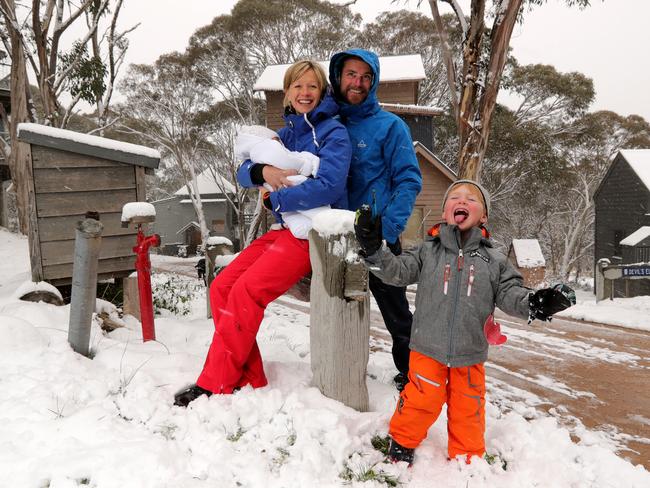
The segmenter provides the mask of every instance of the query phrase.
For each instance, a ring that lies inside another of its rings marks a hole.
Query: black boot
[[[395,440],[391,439],[388,452],[388,459],[393,463],[401,462],[402,461],[408,463],[409,467],[412,465],[414,457],[414,448],[407,448],[402,446],[398,443]]]
[[[409,381],[407,373],[403,373],[399,372],[393,379],[393,380],[398,391],[401,392]]]
[[[189,403],[193,401],[202,395],[211,396],[212,392],[201,387],[195,384],[193,384],[188,387],[176,393],[174,397],[174,405],[183,407],[187,407]]]

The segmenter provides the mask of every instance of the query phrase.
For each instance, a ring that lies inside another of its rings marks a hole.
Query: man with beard
[[[383,236],[394,255],[401,254],[400,234],[404,231],[422,184],[422,179],[410,132],[406,124],[397,116],[381,109],[376,95],[380,74],[379,59],[375,53],[359,49],[350,49],[336,54],[330,59],[329,74],[336,100],[340,108],[340,119],[348,130],[352,144],[353,153],[348,179],[349,209],[356,210],[365,204],[371,207],[374,217],[379,218]],[[408,381],[409,347],[412,319],[404,287],[397,287],[386,284],[370,273],[369,285],[393,341],[392,354],[395,365],[399,372],[395,377],[396,386],[400,392]]]

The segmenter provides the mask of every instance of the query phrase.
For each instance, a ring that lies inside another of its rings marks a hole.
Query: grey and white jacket
[[[508,314],[521,317],[528,317],[530,289],[524,286],[522,277],[503,254],[493,249],[490,240],[484,237],[480,228],[474,227],[461,249],[459,227],[442,223],[432,229],[436,232],[419,247],[396,256],[384,245],[374,254],[365,259],[370,270],[385,283],[396,286],[404,286],[418,282],[410,348],[451,367],[467,366],[484,362],[488,354],[488,344],[483,327],[488,316],[493,313],[495,305]]]

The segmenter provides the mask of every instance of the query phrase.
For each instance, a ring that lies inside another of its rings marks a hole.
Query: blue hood
[[[334,54],[330,60],[329,69],[329,74],[330,82],[333,88],[335,98],[340,107],[340,115],[344,118],[363,118],[376,112],[380,109],[376,93],[379,84],[380,74],[380,68],[378,56],[374,52],[356,48],[354,48]],[[343,64],[346,58],[353,56],[359,58],[371,67],[373,74],[373,81],[366,99],[361,104],[355,105],[348,104],[341,96],[340,91],[340,81]]]

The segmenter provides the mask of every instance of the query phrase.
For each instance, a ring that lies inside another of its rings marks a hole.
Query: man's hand
[[[372,217],[372,208],[368,205],[362,205],[356,212],[354,226],[355,233],[363,254],[367,257],[375,253],[382,246],[382,239],[381,216]]]
[[[550,288],[541,289],[529,295],[529,316],[528,323],[535,319],[543,321],[550,321],[552,315],[568,308],[576,303],[575,291],[568,286],[563,284],[558,284]]]
[[[262,175],[266,183],[267,183],[276,191],[282,188],[288,187],[292,185],[291,181],[286,178],[289,176],[297,175],[299,173],[295,170],[283,170],[269,165],[265,165],[262,171]]]

